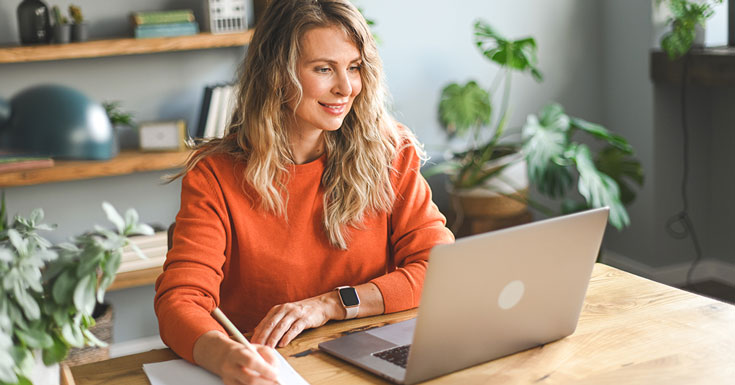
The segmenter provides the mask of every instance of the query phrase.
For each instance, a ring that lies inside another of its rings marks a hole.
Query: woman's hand
[[[344,318],[344,312],[339,301],[336,291],[296,302],[274,306],[266,315],[255,328],[251,341],[260,344],[270,347],[284,347],[304,330],[321,326],[331,319]]]
[[[252,351],[241,344],[230,339],[222,333],[217,331],[210,331],[201,336],[194,345],[194,359],[197,364],[218,375],[226,385],[273,385],[278,384],[278,360],[275,351],[270,347],[254,344],[257,353]]]

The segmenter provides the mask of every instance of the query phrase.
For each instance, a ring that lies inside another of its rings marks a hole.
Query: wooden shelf
[[[654,83],[673,84],[682,85],[685,60],[687,67],[686,84],[709,86],[735,86],[735,47],[715,47],[711,48],[692,49],[687,57],[671,61],[665,53],[659,50],[651,51],[650,59],[650,75]]]
[[[202,33],[190,36],[167,37],[138,39],[133,38],[110,39],[55,45],[45,45],[0,47],[0,63],[16,63],[72,59],[128,55],[215,48],[243,46],[249,43],[253,33],[252,29],[242,33],[220,34]]]
[[[158,276],[162,273],[163,269],[161,266],[141,270],[131,271],[117,274],[113,282],[108,289],[108,291],[112,291],[141,286],[154,284]]]
[[[189,155],[191,151],[161,152],[122,152],[115,158],[105,161],[59,161],[52,167],[0,173],[0,187],[24,186],[56,182],[87,179],[108,176],[122,175],[140,172],[172,169],[181,167]]]

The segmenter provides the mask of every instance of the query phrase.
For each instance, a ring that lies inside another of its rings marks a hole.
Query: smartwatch
[[[356,318],[358,314],[360,301],[357,292],[355,288],[350,286],[340,286],[335,289],[338,293],[341,302],[346,311],[345,319],[349,319]]]

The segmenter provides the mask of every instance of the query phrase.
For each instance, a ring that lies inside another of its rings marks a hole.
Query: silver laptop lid
[[[457,240],[454,244],[434,247],[431,252],[404,382],[410,384],[451,372],[565,337],[575,330],[595,260],[598,254],[608,215],[608,208],[601,208]]]

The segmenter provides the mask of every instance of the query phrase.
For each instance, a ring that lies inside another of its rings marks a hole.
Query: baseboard
[[[602,261],[611,266],[669,285],[678,287],[686,284],[687,273],[691,267],[691,263],[682,263],[660,267],[653,267],[609,250],[603,251]],[[735,264],[728,263],[720,260],[710,259],[704,259],[697,266],[692,274],[692,281],[716,280],[728,285],[735,285]]]
[[[159,336],[151,336],[118,343],[111,343],[109,353],[111,358],[119,357],[144,352],[155,349],[165,348],[166,346]]]

